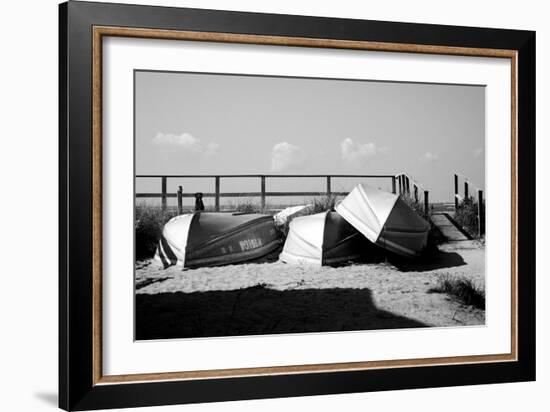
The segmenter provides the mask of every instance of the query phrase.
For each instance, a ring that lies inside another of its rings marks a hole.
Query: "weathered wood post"
[[[478,233],[479,237],[483,236],[485,232],[484,223],[485,225],[484,218],[483,197],[483,192],[482,190],[478,190]]]
[[[162,211],[166,211],[167,205],[167,177],[162,175],[161,180],[161,203]]]
[[[418,198],[418,187],[415,183],[414,185],[414,197],[415,203],[418,203],[419,199]]]
[[[469,195],[468,181],[465,181],[464,184],[464,199],[468,199]]]
[[[220,176],[215,176],[215,211],[218,212],[220,211]]]
[[[429,193],[426,189],[424,192],[424,211],[426,216],[430,215],[429,214]]]
[[[326,191],[327,197],[330,197],[331,195],[331,176],[327,176],[326,179]]]
[[[265,176],[262,175],[261,178],[261,208],[262,214],[265,210],[266,203],[265,192]]]
[[[397,175],[397,194],[400,195],[401,193],[401,176]]]
[[[183,192],[182,190],[182,186],[178,186],[177,197],[177,203],[178,211],[178,215],[180,215],[183,213],[182,196]]]
[[[395,194],[396,194],[396,176],[392,176],[392,193]]]
[[[403,193],[402,182],[402,175],[398,175],[399,183],[399,194],[401,195]]]
[[[457,211],[458,207],[458,195],[459,191],[458,182],[458,175],[456,174],[454,174],[454,198],[455,212]]]

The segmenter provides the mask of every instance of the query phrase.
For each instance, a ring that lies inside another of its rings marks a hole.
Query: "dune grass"
[[[445,293],[456,299],[463,304],[472,306],[479,309],[485,309],[485,291],[478,287],[472,280],[462,276],[456,276],[444,275],[439,278],[437,286],[428,290],[428,293]]]
[[[177,210],[170,209],[163,211],[161,207],[144,204],[137,204],[135,208],[135,251],[137,260],[147,259],[153,257],[165,223],[173,217],[177,215]]]
[[[324,195],[313,198],[309,201],[307,207],[298,213],[297,213],[295,217],[301,216],[305,216],[324,212],[334,210],[337,201],[337,197],[332,195]],[[276,228],[279,232],[284,242],[289,231],[289,227],[293,217],[291,216],[282,223],[276,223]]]
[[[334,210],[337,202],[337,197],[333,195],[323,195],[325,196],[320,196],[313,198],[309,207],[308,208],[308,214],[314,214]]]
[[[472,198],[465,198],[460,201],[456,210],[454,217],[455,222],[463,228],[471,237],[475,238],[479,238],[478,223],[478,203]]]
[[[240,199],[229,207],[234,211],[240,213],[263,213],[261,206],[257,203],[250,199]]]

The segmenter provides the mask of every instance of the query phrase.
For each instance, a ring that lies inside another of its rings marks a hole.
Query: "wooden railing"
[[[401,173],[395,176],[398,184],[399,195],[406,196],[420,204],[423,200],[424,208],[424,212],[427,216],[429,212],[429,191],[424,189],[422,185],[421,185],[409,175],[406,173]],[[393,193],[396,193],[395,188]]]
[[[389,175],[294,175],[289,175],[271,174],[267,175],[259,174],[242,174],[238,175],[135,175],[139,179],[151,178],[160,179],[160,192],[154,193],[136,193],[136,198],[160,198],[162,208],[166,210],[167,204],[167,199],[176,197],[178,200],[178,209],[181,213],[183,198],[195,198],[195,193],[185,193],[180,185],[176,193],[168,193],[167,186],[168,179],[213,179],[214,183],[214,192],[207,192],[203,193],[203,198],[214,198],[215,210],[220,211],[220,198],[260,197],[261,203],[261,210],[265,209],[267,197],[312,196],[326,195],[345,196],[349,192],[344,192],[332,191],[332,179],[339,178],[372,179],[386,179],[391,180],[392,192],[397,194],[397,182],[399,182],[399,194],[405,195],[410,193],[411,182],[412,180],[407,174]],[[314,178],[325,179],[326,185],[326,190],[321,192],[309,191],[266,191],[266,180],[272,178]],[[231,179],[233,178],[255,178],[259,179],[259,191],[249,192],[221,192],[220,187],[220,183],[222,179]],[[414,195],[418,202],[418,191],[420,186],[414,181],[413,186]],[[428,192],[424,190],[425,210],[428,211]]]

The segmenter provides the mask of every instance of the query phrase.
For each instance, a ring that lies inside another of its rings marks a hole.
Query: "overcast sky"
[[[136,174],[245,174],[249,173],[338,174],[384,174],[409,173],[429,190],[433,201],[452,201],[453,175],[455,171],[467,175],[476,186],[484,187],[485,88],[480,86],[441,85],[317,79],[305,79],[138,71],[136,75],[136,131]],[[323,190],[324,181],[305,180],[298,182],[274,183],[267,190]],[[257,190],[257,180],[226,183],[222,190]],[[178,182],[191,191],[210,191],[212,183]],[[333,182],[333,191],[350,190],[355,182],[341,180]],[[150,182],[137,183],[137,191],[149,190]],[[382,186],[378,181],[371,184]]]

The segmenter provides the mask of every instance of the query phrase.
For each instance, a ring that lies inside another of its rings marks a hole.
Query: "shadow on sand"
[[[375,307],[370,289],[335,288],[331,289],[310,289],[281,291],[270,289],[264,285],[229,291],[216,291],[185,293],[181,292],[156,294],[136,294],[136,340],[249,335],[291,333],[364,330],[425,327],[429,325]]]
[[[466,263],[460,254],[453,252],[449,252],[438,250],[437,249],[427,255],[414,259],[404,259],[397,256],[394,256],[388,259],[399,271],[405,272],[409,272],[413,271],[418,272],[449,268],[466,265]]]

